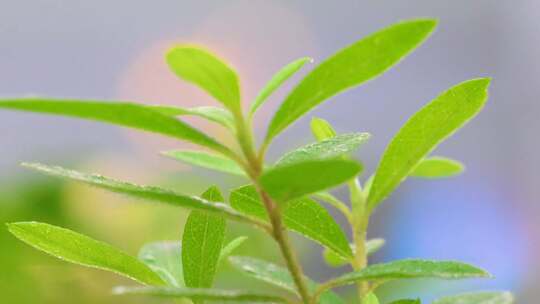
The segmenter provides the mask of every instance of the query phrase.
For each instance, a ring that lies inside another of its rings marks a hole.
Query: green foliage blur
[[[164,205],[135,201],[118,195],[45,176],[40,176],[33,173],[26,173],[20,176],[0,182],[0,221],[2,225],[0,232],[0,289],[3,303],[31,303],[50,304],[77,303],[81,304],[100,303],[169,303],[168,301],[137,297],[119,297],[111,294],[111,286],[120,285],[130,285],[130,281],[104,271],[89,269],[61,261],[40,252],[16,239],[5,227],[5,223],[30,220],[49,223],[75,230],[108,242],[134,255],[144,243],[160,240],[179,240],[189,211]],[[229,241],[240,235],[246,235],[250,238],[236,250],[240,255],[256,251],[267,259],[279,261],[279,255],[272,243],[265,242],[263,233],[241,224],[230,223],[225,240]],[[254,290],[268,290],[268,286],[250,280],[234,271],[225,263],[221,263],[217,279],[217,285],[225,287],[252,286]],[[195,179],[188,180],[187,175],[169,177],[160,183],[183,185],[181,190],[195,193],[204,187],[204,183]]]

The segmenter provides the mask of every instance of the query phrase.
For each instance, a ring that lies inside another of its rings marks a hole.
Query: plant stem
[[[367,253],[365,244],[366,242],[366,236],[367,218],[362,218],[359,222],[354,228],[353,233],[354,237],[355,255],[354,259],[352,262],[353,270],[358,271],[366,267],[368,263],[367,258]],[[362,301],[369,290],[368,282],[357,282],[357,291],[359,300]]]
[[[242,114],[235,114],[236,127],[237,131],[237,140],[244,155],[248,164],[249,174],[252,179],[257,177],[261,173],[263,161],[259,160],[256,154],[254,146],[253,133],[250,128],[247,124]]]
[[[354,270],[358,271],[366,267],[368,263],[367,256],[366,245],[367,229],[369,221],[369,217],[366,212],[365,199],[362,189],[356,178],[348,183],[351,195],[351,201],[353,209],[353,220],[352,229],[355,251],[355,256],[351,263]],[[362,303],[364,298],[369,291],[369,282],[357,282],[357,292],[360,303]]]
[[[270,218],[273,228],[273,236],[278,244],[283,257],[285,259],[286,265],[290,272],[303,302],[306,304],[310,304],[310,297],[305,278],[302,268],[292,248],[285,228],[283,222],[279,208],[270,198],[267,193],[259,187],[257,187],[260,195],[262,198]]]
[[[278,244],[282,255],[286,263],[286,265],[293,278],[294,282],[304,304],[310,304],[310,297],[305,278],[302,268],[293,250],[289,240],[287,232],[284,226],[279,205],[272,201],[268,194],[263,190],[258,181],[263,169],[264,159],[264,153],[258,155],[255,151],[253,140],[253,134],[251,124],[247,125],[242,113],[236,115],[237,127],[237,139],[248,164],[247,172],[256,187],[265,207],[272,226],[271,234]]]

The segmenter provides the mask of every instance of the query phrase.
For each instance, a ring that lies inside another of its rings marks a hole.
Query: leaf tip
[[[439,23],[439,19],[437,18],[418,18],[416,19],[411,20],[418,25],[424,25],[427,30],[431,31],[437,28]]]
[[[25,226],[27,226],[38,223],[36,222],[12,222],[10,223],[5,223],[6,226],[8,231],[15,236],[15,237],[20,238],[19,236],[21,231],[19,230]]]
[[[14,227],[15,227],[17,223],[15,222],[13,223],[5,223],[7,230],[11,232]]]

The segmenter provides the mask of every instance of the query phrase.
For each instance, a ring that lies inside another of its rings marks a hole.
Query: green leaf
[[[321,118],[313,117],[310,124],[311,130],[314,136],[317,140],[317,141],[321,141],[337,136],[336,132],[329,122]]]
[[[368,207],[371,211],[396,188],[414,169],[420,161],[434,149],[438,144],[451,135],[477,114],[486,102],[488,96],[487,91],[491,79],[482,78],[467,81],[453,87],[436,98],[411,117],[392,140],[383,155],[375,174],[368,199]]]
[[[195,210],[191,212],[185,225],[182,241],[182,260],[185,286],[195,288],[208,288],[212,287],[217,269],[219,259],[225,236],[226,222],[222,217]],[[213,186],[202,194],[202,198],[210,202],[223,202],[224,200],[218,188]]]
[[[260,92],[250,107],[250,115],[253,115],[260,106],[266,101],[269,96],[287,80],[299,70],[308,62],[312,62],[313,58],[305,57],[290,63],[284,67],[274,75],[266,85]]]
[[[340,135],[307,145],[292,151],[286,154],[276,162],[275,166],[280,166],[292,164],[300,162],[316,160],[322,160],[336,158],[344,155],[348,155],[351,153],[368,140],[370,136],[368,133],[349,133]]]
[[[197,47],[187,46],[179,46],[172,49],[167,53],[166,58],[168,65],[177,76],[188,82],[193,83],[212,96],[220,102],[233,113],[237,114],[241,113],[240,98],[240,90],[238,76],[228,65],[214,55],[207,51]]]
[[[440,178],[451,177],[459,174],[464,171],[464,165],[457,161],[448,158],[440,157],[431,157],[422,159],[409,175],[411,176],[421,178],[429,178],[427,179]]]
[[[155,242],[144,245],[139,251],[138,258],[160,276],[163,281],[167,283],[168,286],[179,287],[184,286],[183,270],[181,260],[181,246],[180,242],[170,241],[162,241],[158,242]]]
[[[367,294],[363,300],[362,304],[378,304],[380,303],[377,297],[374,293],[371,292]]]
[[[154,110],[147,106],[133,103],[115,102],[85,101],[53,99],[29,98],[23,99],[14,99],[0,100],[0,108],[66,116],[98,121],[146,131],[160,134],[188,141],[214,150],[227,155],[232,155],[230,150],[207,135],[183,122]]]
[[[220,263],[227,258],[239,247],[249,238],[245,236],[241,236],[236,238],[231,241],[226,245],[225,245],[221,251],[219,259],[219,263]]]
[[[208,106],[195,107],[189,108],[185,108],[170,106],[156,105],[158,106],[149,106],[149,108],[159,112],[165,115],[172,116],[181,116],[188,115],[197,116],[205,119],[219,124],[231,130],[231,131],[235,131],[235,123],[233,115],[228,111],[224,109],[216,107]]]
[[[329,266],[336,267],[340,267],[345,265],[349,263],[349,261],[336,253],[332,250],[326,247],[323,253],[324,260]],[[371,255],[378,251],[385,243],[384,239],[377,238],[366,241],[366,252],[367,256]],[[354,251],[354,247],[351,243],[351,250]]]
[[[153,287],[116,287],[113,292],[117,295],[144,295],[165,298],[185,298],[197,301],[203,301],[236,302],[259,303],[289,303],[286,299],[277,296],[260,294],[246,291],[225,290],[217,289],[184,288],[163,287],[159,288]]]
[[[478,292],[474,293],[470,293],[453,296],[445,297],[434,301],[432,304],[514,304],[515,300],[513,296],[510,292]]]
[[[342,257],[329,248],[324,248],[323,255],[323,257],[325,261],[329,266],[334,267],[341,267],[346,265],[349,264],[349,260]]]
[[[380,238],[374,238],[376,239],[371,239],[366,242],[366,252],[368,256],[374,254],[384,246],[386,242],[384,239]]]
[[[266,135],[266,143],[272,139],[300,117],[327,99],[345,90],[363,83],[381,74],[397,63],[425,40],[437,25],[435,20],[420,19],[401,22],[393,25],[369,36],[343,49],[323,62],[307,75],[291,92],[277,111],[271,122]]]
[[[281,203],[313,193],[331,188],[339,185],[349,180],[359,174],[362,170],[362,166],[356,161],[341,159],[329,159],[325,160],[307,161],[272,168],[263,173],[259,181],[271,197],[279,203]]]
[[[9,231],[20,240],[35,248],[65,261],[93,268],[109,271],[129,278],[144,284],[153,285],[163,285],[164,283],[157,274],[140,261],[109,245],[70,230],[43,223],[33,222],[19,222],[15,223],[7,224]]]
[[[282,211],[284,223],[286,227],[333,250],[342,257],[349,258],[353,257],[346,235],[327,210],[309,198],[303,198],[289,201],[284,207]],[[236,189],[231,192],[229,201],[233,208],[246,215],[269,221],[265,208],[254,186],[248,185]]]
[[[230,159],[222,156],[202,151],[188,150],[177,150],[173,151],[166,151],[161,154],[171,158],[193,165],[226,173],[236,175],[245,176],[245,173],[241,167],[237,163]]]
[[[75,171],[53,166],[48,166],[35,163],[27,163],[22,166],[50,175],[65,178],[87,184],[114,192],[127,195],[136,198],[155,201],[179,207],[187,208],[209,212],[224,216],[230,219],[242,222],[250,223],[266,229],[267,224],[257,219],[248,217],[221,203],[212,203],[199,197],[183,195],[174,191],[152,186],[142,186],[112,179],[99,175],[82,173]]]
[[[349,273],[332,280],[327,283],[327,288],[331,288],[343,285],[352,284],[359,281],[372,281],[374,280],[387,282],[391,280],[402,279],[427,278],[449,279],[483,278],[491,276],[486,271],[471,265],[459,262],[449,261],[436,261],[426,260],[408,259],[406,260],[401,260],[380,264],[374,264],[365,268],[362,270]]]
[[[228,259],[233,267],[251,277],[275,286],[298,295],[293,279],[288,270],[279,266],[262,260],[250,257],[233,256]],[[320,298],[319,304],[340,304],[345,302],[333,292],[327,291],[322,294]],[[309,289],[312,293],[316,289],[317,283],[308,278],[305,278]]]
[[[421,304],[421,301],[418,299],[402,299],[400,300],[394,301],[389,304]]]

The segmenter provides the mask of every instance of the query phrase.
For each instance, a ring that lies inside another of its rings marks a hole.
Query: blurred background
[[[535,99],[539,96],[540,6],[534,0],[512,1],[360,1],[258,0],[148,1],[118,0],[114,1],[22,0],[0,2],[0,97],[34,95],[118,100],[187,106],[216,104],[199,90],[178,80],[168,69],[162,57],[168,48],[179,43],[200,43],[228,60],[240,72],[245,106],[278,68],[299,57],[312,56],[316,62],[294,77],[260,111],[255,121],[258,134],[262,135],[273,111],[300,76],[330,54],[374,31],[399,20],[416,17],[436,17],[441,21],[437,32],[411,56],[378,79],[333,98],[288,129],[272,146],[269,155],[273,160],[287,150],[311,141],[308,121],[313,114],[329,120],[340,132],[365,131],[374,135],[356,156],[372,171],[389,140],[409,116],[447,87],[474,77],[492,76],[491,98],[485,110],[464,129],[437,149],[436,154],[462,160],[468,170],[458,178],[434,181],[408,180],[375,214],[370,236],[387,238],[388,245],[371,260],[377,262],[409,257],[465,260],[492,271],[494,280],[455,282],[420,281],[391,284],[379,291],[382,302],[408,296],[429,300],[442,295],[471,290],[505,289],[515,291],[519,303],[533,303],[540,295],[540,212],[540,169],[538,136],[540,105]],[[158,151],[184,147],[182,143],[102,124],[48,116],[0,111],[0,222],[36,220],[67,227],[111,243],[133,254],[147,241],[179,239],[187,212],[165,206],[138,202],[90,188],[27,172],[17,165],[23,161],[35,161],[99,173],[135,182],[166,186],[192,194],[200,194],[209,182],[227,190],[245,183],[241,179],[194,168],[160,157]],[[59,262],[15,240],[0,227],[0,290],[5,303],[150,303],[149,299],[119,298],[110,295],[111,286],[125,282],[113,275]],[[326,268],[318,247],[297,236],[294,240],[309,275],[319,281],[346,270]],[[238,253],[264,252],[267,259],[280,260],[273,243],[243,225],[229,224],[228,238],[246,234],[251,237]],[[224,287],[256,284],[223,265],[217,284]],[[226,136],[220,128],[194,119],[189,121],[219,138]],[[346,192],[338,189],[336,193],[345,199]],[[252,288],[269,289],[264,284]],[[344,297],[352,291],[343,288]]]

